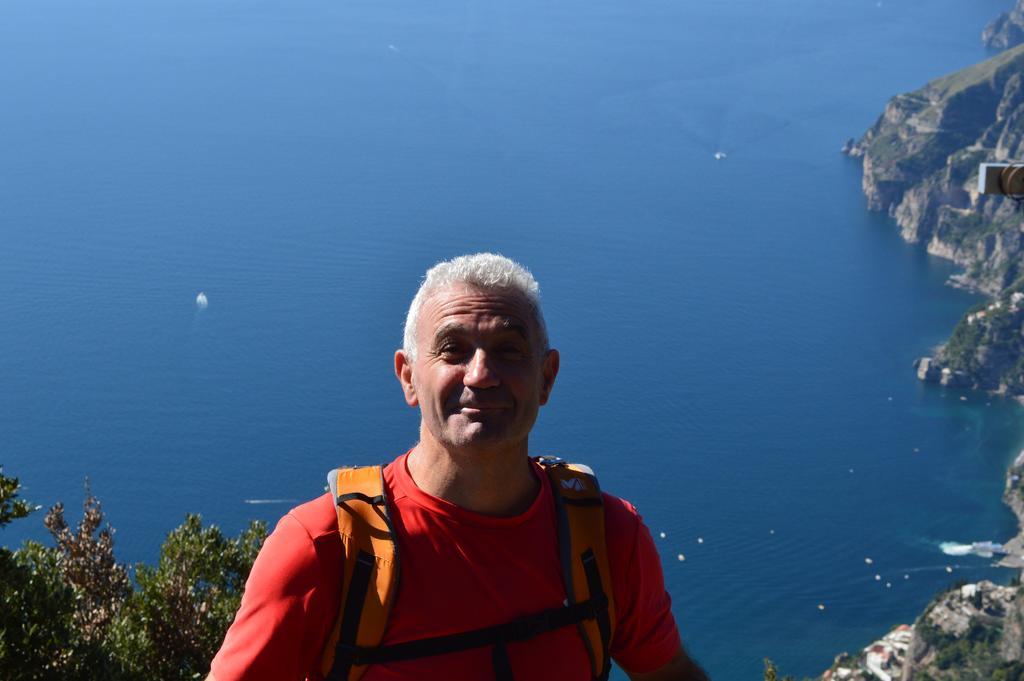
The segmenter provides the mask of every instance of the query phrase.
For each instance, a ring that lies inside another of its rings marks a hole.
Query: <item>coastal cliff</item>
[[[976,186],[979,163],[1024,161],[1024,47],[1023,43],[981,63],[932,82],[917,91],[893,97],[876,123],[859,141],[848,143],[843,152],[863,160],[863,187],[869,209],[889,213],[906,241],[920,244],[934,255],[952,260],[964,268],[950,283],[988,295],[988,300],[966,311],[947,342],[933,355],[914,363],[920,380],[1008,395],[1024,402],[1024,217],[1010,199],[979,194]],[[935,597],[913,623],[900,625],[858,652],[838,655],[820,681],[896,681],[984,680],[1024,681],[1024,557],[1024,455],[1023,451],[1008,469],[1003,499],[1018,519],[1018,534],[1003,545],[999,565],[1019,571],[1008,587],[985,581],[972,584],[959,583]],[[985,42],[998,47],[1024,42],[1024,0],[985,29]]]
[[[863,188],[870,210],[886,211],[895,219],[906,241],[925,244],[930,253],[953,260],[966,269],[958,283],[993,295],[1005,290],[1021,273],[1023,243],[1014,204],[1001,198],[980,195],[976,188],[978,163],[1003,161],[1024,157],[1024,44],[984,62],[932,82],[914,92],[893,97],[879,120],[848,153],[864,158]]]
[[[1004,49],[1015,46],[1024,42],[1024,0],[1018,0],[1016,6],[1011,10],[1000,15],[986,26],[982,33],[982,40],[987,47],[995,49]]]
[[[863,159],[863,188],[869,209],[887,212],[895,221],[905,241],[922,244],[931,254],[952,260],[964,268],[950,283],[989,295],[994,300],[966,313],[947,343],[932,357],[921,359],[917,367],[920,379],[1019,397],[1024,395],[1024,222],[1014,202],[1003,197],[980,194],[977,189],[978,166],[982,162],[1004,162],[1024,158],[1024,44],[981,63],[931,82],[917,91],[893,97],[876,123],[857,143],[848,146],[847,153]]]

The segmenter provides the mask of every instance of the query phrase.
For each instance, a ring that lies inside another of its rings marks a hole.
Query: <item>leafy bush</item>
[[[248,573],[268,531],[264,523],[254,522],[235,539],[226,538],[216,526],[203,527],[200,516],[191,515],[165,539],[157,567],[140,564],[135,567],[136,585],[131,582],[128,568],[116,561],[113,550],[113,529],[104,524],[101,506],[87,489],[82,518],[74,532],[67,524],[62,503],[52,507],[44,520],[56,544],[52,548],[30,541],[15,552],[0,546],[0,667],[5,681],[31,681],[51,679],[127,681],[192,679],[204,677],[238,606]],[[19,480],[4,476],[0,468],[0,527],[35,510],[18,497]]]
[[[45,515],[44,523],[57,543],[54,552],[54,567],[66,585],[70,586],[75,596],[74,624],[85,640],[98,640],[131,594],[131,585],[126,567],[116,562],[113,551],[113,529],[103,525],[103,516],[100,503],[91,493],[87,484],[82,518],[76,532],[72,532],[65,521],[63,504],[58,503]]]
[[[788,676],[780,678],[778,675],[778,671],[776,666],[770,659],[766,658],[764,660],[764,681],[794,681],[793,676]]]
[[[166,679],[186,679],[204,676],[239,606],[246,578],[267,533],[265,523],[254,522],[235,539],[226,539],[216,526],[203,528],[199,515],[188,515],[184,524],[172,531],[163,545],[158,565],[154,568],[140,563],[136,568],[138,587],[112,630],[112,644],[116,654],[135,675]]]
[[[18,479],[9,477],[3,475],[3,466],[0,464],[0,528],[8,524],[13,520],[25,517],[34,510],[28,502],[17,498],[20,484]]]

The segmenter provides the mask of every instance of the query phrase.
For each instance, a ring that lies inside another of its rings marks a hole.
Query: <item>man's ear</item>
[[[414,407],[418,406],[418,401],[412,379],[412,362],[407,355],[404,350],[397,350],[394,358],[395,368],[395,374],[401,385],[404,394],[405,400],[409,406]]]
[[[543,382],[541,387],[539,404],[543,405],[547,403],[556,377],[559,369],[560,358],[558,351],[554,349],[549,349],[545,355],[541,369]]]

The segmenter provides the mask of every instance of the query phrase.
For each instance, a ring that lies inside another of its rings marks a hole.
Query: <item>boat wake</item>
[[[960,556],[968,555],[972,553],[972,546],[969,544],[961,544],[954,542],[941,542],[939,547],[945,555]]]

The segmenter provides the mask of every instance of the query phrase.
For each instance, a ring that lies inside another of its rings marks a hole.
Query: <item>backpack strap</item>
[[[581,464],[570,464],[555,457],[538,457],[534,460],[543,467],[551,483],[557,513],[560,556],[569,606],[590,601],[607,603],[606,607],[598,611],[595,618],[582,620],[577,625],[590,656],[594,678],[600,680],[607,679],[610,671],[610,659],[609,650],[614,633],[615,609],[606,541],[603,499],[596,477],[590,468]]]
[[[382,640],[391,607],[396,597],[399,572],[399,557],[395,535],[388,512],[382,466],[335,469],[328,474],[328,484],[337,506],[338,527],[343,549],[343,573],[338,617],[324,649],[320,671],[328,681],[357,681],[366,670],[366,666],[355,664],[353,654],[357,647],[376,647]]]
[[[608,606],[604,596],[573,605],[562,605],[546,610],[529,614],[508,622],[478,629],[413,640],[372,648],[356,647],[353,654],[354,663],[360,665],[387,663],[416,659],[490,646],[494,648],[492,658],[496,680],[513,679],[505,651],[507,643],[529,640],[539,635],[569,626],[575,625],[584,620],[597,618]]]

